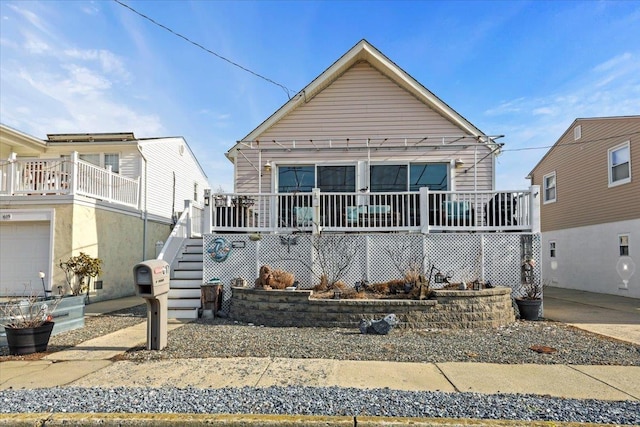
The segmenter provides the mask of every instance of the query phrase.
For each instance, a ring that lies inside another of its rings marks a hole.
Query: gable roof
[[[584,122],[594,122],[625,119],[640,119],[640,115],[632,115],[628,116],[614,116],[602,117],[580,118],[576,118],[544,155],[536,164],[525,178],[526,179],[531,179],[535,171],[554,150],[565,138],[575,127],[578,124]]]
[[[487,136],[476,127],[398,66],[367,41],[363,39],[354,46],[322,73],[251,132],[241,140],[251,142],[299,106],[308,102],[330,85],[346,71],[360,61],[365,61],[380,72],[413,95],[419,100],[433,109],[457,126],[469,134],[475,136]],[[226,154],[227,158],[232,158],[240,142],[237,142]]]

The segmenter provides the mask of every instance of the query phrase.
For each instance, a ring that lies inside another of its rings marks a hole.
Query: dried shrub
[[[293,274],[283,270],[278,269],[272,271],[271,274],[272,279],[271,282],[271,287],[274,289],[284,289],[293,285],[295,278]]]
[[[339,290],[344,291],[351,288],[348,287],[345,282],[339,281],[333,284],[331,288],[335,290]]]
[[[393,279],[395,280],[388,281],[387,283],[390,295],[391,294],[405,293],[404,292],[404,287],[406,282],[403,280],[397,279]]]
[[[386,282],[382,283],[375,283],[371,285],[371,289],[376,293],[383,294],[388,294],[389,292],[389,284]]]
[[[271,287],[272,277],[272,273],[271,269],[268,265],[264,265],[260,267],[259,276],[255,281],[255,288],[260,289],[272,289]]]
[[[313,290],[317,292],[324,292],[329,290],[329,285],[328,278],[326,274],[322,274],[320,278],[320,283],[313,287]]]

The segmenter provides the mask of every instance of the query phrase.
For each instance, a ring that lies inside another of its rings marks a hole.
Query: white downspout
[[[137,148],[143,160],[144,164],[144,198],[143,221],[143,234],[142,255],[142,259],[144,262],[146,255],[146,250],[147,228],[148,217],[147,204],[147,199],[148,179],[147,181],[148,173],[148,167],[147,169],[148,162],[146,158],[142,152],[141,148],[139,144],[137,144]],[[142,185],[140,191],[142,194]]]

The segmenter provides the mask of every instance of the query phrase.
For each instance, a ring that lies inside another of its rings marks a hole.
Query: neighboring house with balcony
[[[640,164],[640,116],[577,118],[528,175],[533,184],[540,186],[542,197],[541,203],[542,261],[543,277],[554,286],[640,298],[640,196],[640,178],[638,168]],[[631,265],[636,265],[635,274],[629,278],[626,288],[617,269],[624,269],[622,262],[627,263],[627,272],[631,273]]]
[[[500,152],[499,136],[484,133],[363,39],[229,150],[226,157],[234,164],[234,192],[221,194],[205,193],[204,242],[186,240],[175,244],[167,259],[178,273],[186,275],[189,269],[204,271],[203,281],[218,279],[225,287],[223,309],[230,305],[231,281],[239,277],[252,285],[262,264],[293,272],[302,288],[314,287],[322,264],[339,263],[346,253],[356,248],[340,279],[351,287],[358,280],[383,281],[402,277],[404,268],[418,268],[427,275],[436,271],[451,272],[451,281],[486,281],[520,290],[522,259],[537,259],[539,254],[539,192],[536,188],[496,190],[496,157]],[[203,265],[197,264],[189,249],[204,251]],[[195,289],[183,292],[190,295],[197,308],[199,295]],[[172,291],[180,292],[172,278]]]
[[[185,200],[194,201],[188,207],[197,213],[197,205],[202,204],[204,191],[209,185],[206,176],[185,140],[181,137],[137,138],[130,133],[56,134],[42,140],[0,124],[0,257],[0,295],[23,293],[25,284],[30,284],[36,293],[44,289],[38,272],[45,272],[45,288],[57,293],[57,286],[65,283],[64,274],[58,266],[60,261],[83,252],[103,260],[103,274],[93,281],[90,291],[91,302],[133,294],[132,267],[139,262],[156,256],[156,243],[167,239],[178,216],[185,208]]]

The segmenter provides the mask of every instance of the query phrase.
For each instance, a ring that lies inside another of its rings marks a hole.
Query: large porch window
[[[278,193],[297,192],[310,192],[314,188],[318,188],[323,192],[354,192],[356,185],[356,176],[355,165],[335,165],[323,166],[306,165],[304,166],[278,166]]]
[[[394,192],[417,191],[422,187],[427,187],[431,190],[438,191],[444,191],[448,190],[448,173],[449,165],[442,163],[409,163],[411,164],[389,165],[372,165],[370,168],[370,188],[372,192]]]

